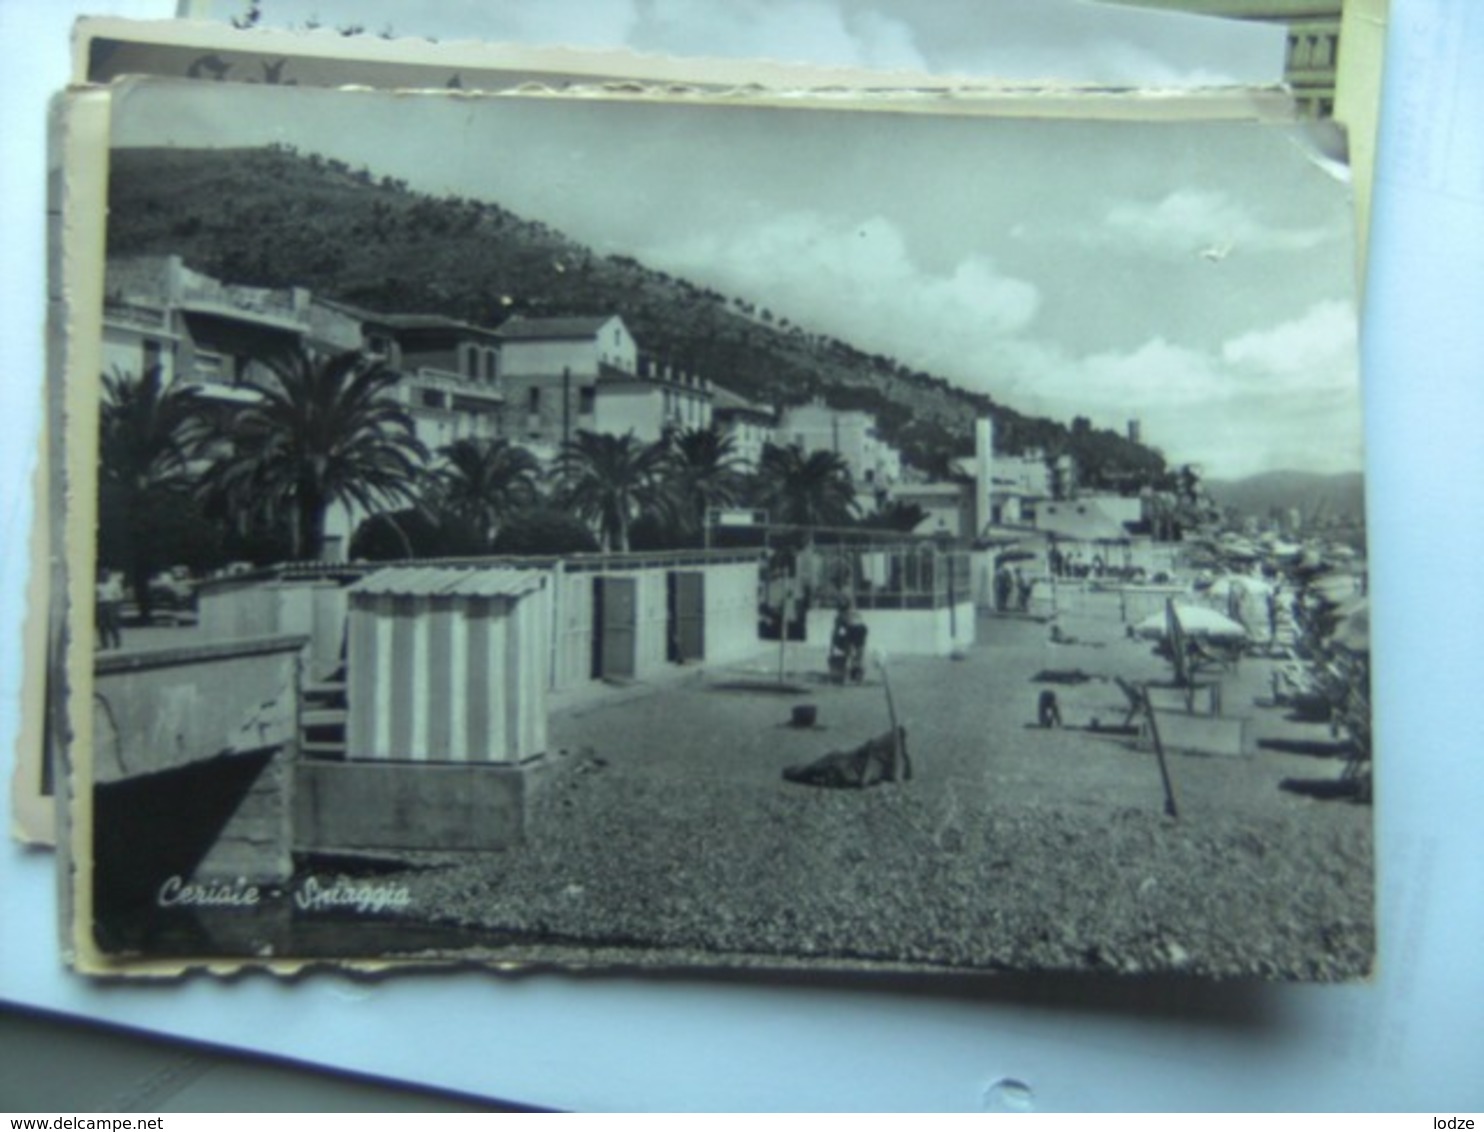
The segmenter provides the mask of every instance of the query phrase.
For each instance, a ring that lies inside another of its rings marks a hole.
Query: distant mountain
[[[1166,469],[1160,453],[1080,418],[1069,425],[1022,413],[939,378],[791,323],[787,311],[769,309],[646,267],[628,256],[601,256],[545,224],[521,217],[491,202],[412,193],[404,183],[284,147],[261,149],[130,149],[113,151],[110,172],[109,255],[178,254],[193,268],[230,282],[275,287],[294,285],[383,312],[438,313],[493,327],[514,315],[620,313],[645,354],[702,375],[752,400],[783,406],[821,396],[834,407],[864,409],[876,414],[883,436],[920,469],[943,475],[952,456],[971,454],[973,420],[986,412],[995,419],[997,450],[1013,454],[1032,448],[1073,455],[1091,486],[1133,486],[1162,479]]]
[[[1283,511],[1296,507],[1306,521],[1346,519],[1357,522],[1364,520],[1364,478],[1362,473],[1321,474],[1290,471],[1279,471],[1229,481],[1206,480],[1205,487],[1218,505],[1234,508],[1245,515],[1265,518],[1275,509]]]

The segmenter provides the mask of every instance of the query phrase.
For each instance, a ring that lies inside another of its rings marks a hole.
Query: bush
[[[512,518],[498,534],[494,541],[494,552],[503,555],[526,555],[541,556],[593,552],[599,549],[597,542],[589,529],[568,512],[549,507],[538,507]]]

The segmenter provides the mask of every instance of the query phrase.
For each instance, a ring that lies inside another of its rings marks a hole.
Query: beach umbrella
[[[1361,593],[1361,584],[1358,576],[1348,573],[1337,572],[1319,576],[1309,583],[1309,588],[1323,598],[1333,603],[1338,604]]]
[[[1188,636],[1215,639],[1246,640],[1249,634],[1245,627],[1230,618],[1204,607],[1184,605],[1176,605],[1175,610],[1182,629]],[[1142,620],[1134,626],[1134,632],[1140,637],[1146,639],[1164,639],[1168,632],[1166,612],[1161,611]]]
[[[1351,652],[1370,652],[1369,602],[1367,598],[1362,598],[1344,606],[1332,636],[1333,643]]]
[[[1234,592],[1244,593],[1257,596],[1265,596],[1273,591],[1273,586],[1264,580],[1247,575],[1226,575],[1215,580],[1205,591],[1209,596],[1225,597]]]

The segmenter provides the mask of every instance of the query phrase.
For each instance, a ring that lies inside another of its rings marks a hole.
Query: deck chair
[[[1124,728],[1131,727],[1135,719],[1145,711],[1145,703],[1142,691],[1128,680],[1122,677],[1114,677],[1114,682],[1123,693],[1126,699],[1126,712],[1120,726]]]

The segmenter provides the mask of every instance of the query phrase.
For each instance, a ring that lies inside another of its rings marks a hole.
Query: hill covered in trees
[[[513,315],[546,316],[615,312],[623,317],[645,354],[698,373],[750,399],[783,406],[821,396],[834,407],[864,409],[877,415],[883,436],[920,469],[943,475],[952,456],[972,454],[972,421],[983,413],[994,417],[998,451],[1015,454],[1033,448],[1074,455],[1088,485],[1129,488],[1166,478],[1161,454],[1080,418],[1068,425],[1018,412],[986,396],[792,323],[787,316],[652,269],[627,256],[602,256],[541,222],[525,219],[493,203],[412,192],[404,183],[316,156],[276,147],[265,149],[116,149],[111,156],[109,255],[180,254],[191,267],[230,282],[275,287],[294,285],[380,311],[437,313],[495,327]]]

